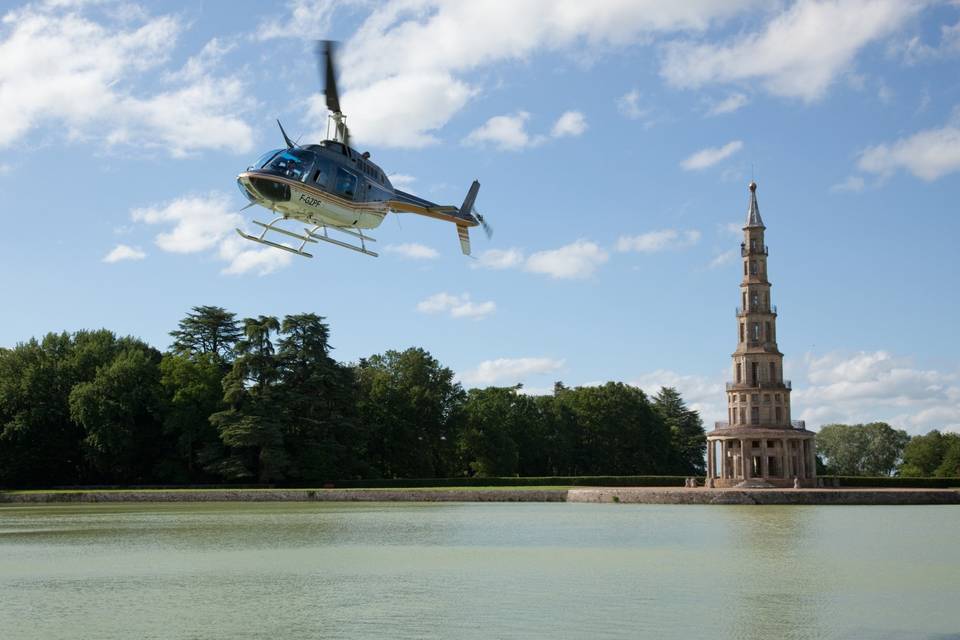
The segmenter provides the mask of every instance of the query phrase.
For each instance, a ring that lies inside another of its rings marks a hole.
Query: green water
[[[262,638],[660,638],[773,639],[777,638],[960,639],[960,507],[772,507],[561,504],[230,504],[0,507],[0,635],[1,639]]]

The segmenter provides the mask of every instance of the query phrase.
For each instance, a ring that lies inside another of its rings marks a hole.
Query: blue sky
[[[960,347],[957,340],[960,167],[960,3],[863,0],[825,2],[693,1],[349,2],[143,2],[56,0],[4,5],[0,32],[0,208],[3,212],[0,346],[48,332],[105,327],[167,347],[168,333],[192,305],[216,304],[245,315],[316,312],[329,318],[337,358],[347,361],[395,347],[424,346],[470,385],[519,383],[542,393],[557,379],[573,385],[620,379],[643,387],[677,386],[708,423],[725,418],[724,386],[736,340],[740,234],[751,176],[758,180],[787,375],[794,381],[794,415],[816,428],[826,422],[884,419],[915,434],[934,428],[960,429]],[[453,226],[408,215],[390,216],[376,232],[380,259],[321,246],[310,261],[243,242],[232,231],[267,212],[245,210],[234,177],[262,152],[283,144],[274,118],[306,143],[323,137],[325,118],[312,42],[319,37],[340,40],[342,101],[355,141],[403,188],[439,202],[459,204],[474,177],[483,183],[477,205],[496,229],[492,241],[473,233],[474,260],[461,255]]]

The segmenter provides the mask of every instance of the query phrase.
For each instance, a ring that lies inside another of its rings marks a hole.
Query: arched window
[[[741,363],[737,363],[736,366],[736,381],[738,384],[741,383],[742,379],[742,367]]]
[[[776,382],[776,374],[775,376],[776,369],[775,365],[772,361],[770,364],[769,362],[769,378],[770,382]]]

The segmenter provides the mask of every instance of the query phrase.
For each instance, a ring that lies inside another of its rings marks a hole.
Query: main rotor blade
[[[333,58],[334,42],[329,40],[318,41],[317,48],[318,61],[320,65],[320,70],[324,83],[324,91],[327,108],[334,113],[341,113],[339,101],[339,96],[336,83],[336,73]]]

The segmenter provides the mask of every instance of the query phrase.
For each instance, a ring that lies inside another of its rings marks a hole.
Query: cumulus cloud
[[[422,313],[431,314],[447,313],[451,318],[467,318],[480,319],[489,315],[495,311],[497,305],[492,301],[477,303],[473,302],[469,294],[454,295],[442,292],[433,295],[418,303],[417,310]]]
[[[209,147],[247,153],[252,147],[252,130],[241,117],[248,104],[238,77],[217,77],[209,73],[218,45],[209,46],[179,72],[168,75],[169,89],[137,94],[132,88],[139,76],[165,63],[184,27],[178,18],[167,16],[100,22],[85,17],[77,7],[28,5],[3,16],[4,24],[10,26],[0,44],[0,147],[12,145],[41,123],[55,122],[64,126],[69,139],[100,135],[107,144],[125,143],[163,148],[176,157]]]
[[[531,115],[527,112],[521,111],[511,115],[502,115],[492,117],[480,127],[469,133],[464,139],[465,144],[475,146],[492,145],[500,150],[516,151],[527,147],[539,145],[546,139],[542,136],[531,136],[526,130],[526,123]]]
[[[583,134],[587,128],[586,118],[580,111],[568,111],[562,114],[554,124],[549,135],[528,133],[525,127],[531,115],[525,111],[519,111],[514,114],[491,117],[486,123],[469,133],[463,140],[464,144],[475,146],[491,145],[500,150],[514,151],[541,145],[550,138],[575,137]]]
[[[164,251],[172,253],[189,254],[212,250],[215,256],[228,263],[222,273],[237,275],[253,272],[263,276],[289,264],[292,254],[275,249],[258,247],[234,234],[234,228],[243,226],[243,217],[231,209],[229,197],[216,191],[208,194],[181,197],[162,204],[131,210],[131,218],[136,222],[169,227],[167,231],[160,232],[155,238],[155,244]]]
[[[960,170],[960,124],[953,123],[941,128],[924,130],[889,144],[883,144],[867,148],[860,153],[857,165],[861,171],[888,176],[901,169],[905,170],[926,181],[933,181],[943,176]]]
[[[479,386],[488,386],[498,383],[511,385],[523,382],[527,377],[557,372],[565,365],[565,360],[542,357],[526,357],[524,358],[502,358],[483,361],[475,368],[459,374],[458,378],[465,384]]]
[[[861,192],[865,187],[865,181],[863,177],[859,176],[848,176],[844,181],[831,186],[830,191],[833,192]]]
[[[646,233],[634,236],[620,236],[616,247],[618,251],[623,252],[633,251],[643,253],[650,253],[673,249],[685,248],[695,245],[699,240],[702,234],[697,230],[691,230],[681,231],[673,229],[666,229]]]
[[[709,264],[708,267],[712,269],[717,268],[730,263],[739,256],[739,251],[735,250],[730,250],[716,254]]]
[[[722,100],[711,105],[708,111],[708,115],[715,116],[734,112],[738,110],[749,103],[748,97],[742,93],[733,93]]]
[[[119,244],[114,248],[101,260],[106,263],[114,263],[122,261],[136,261],[144,259],[147,255],[139,248],[132,247],[124,244]]]
[[[383,248],[385,252],[395,254],[407,259],[420,260],[427,260],[439,257],[439,253],[434,249],[428,246],[417,243],[404,243],[395,245],[387,245]]]
[[[777,14],[758,32],[734,35],[729,42],[721,44],[703,43],[690,40],[665,45],[661,73],[674,87],[695,88],[714,83],[759,82],[771,93],[810,102],[821,98],[836,78],[850,68],[857,53],[867,45],[891,34],[920,9],[922,2],[907,0],[856,0],[821,2],[809,0],[795,2],[787,11]]]
[[[694,153],[681,162],[681,167],[686,170],[700,170],[708,168],[716,164],[737,152],[744,146],[741,140],[734,140],[720,147],[705,148]]]
[[[713,422],[726,420],[727,411],[724,381],[721,376],[712,377],[678,373],[670,370],[661,369],[642,374],[631,380],[630,384],[639,388],[651,397],[660,391],[660,387],[672,387],[678,390],[689,408],[699,412],[707,432],[713,428]]]
[[[587,124],[584,114],[578,111],[567,111],[558,118],[551,131],[551,136],[555,138],[566,137],[574,137],[582,135],[587,130]]]
[[[585,3],[579,0],[529,0],[519,3],[487,2],[462,2],[458,0],[398,0],[377,5],[342,49],[342,68],[351,70],[344,75],[342,103],[358,139],[370,140],[386,146],[420,147],[437,142],[439,130],[484,88],[478,82],[465,80],[463,76],[476,69],[507,60],[522,60],[541,52],[588,47],[598,49],[648,41],[652,35],[682,32],[699,32],[755,4],[757,0],[662,2],[625,2]],[[315,95],[313,116],[324,115],[321,96]],[[321,14],[330,5],[321,3]],[[288,24],[286,17],[277,24]]]
[[[582,279],[592,276],[601,265],[608,261],[609,255],[598,245],[590,241],[580,239],[572,243],[556,249],[537,252],[528,257],[524,267],[527,271],[547,275],[556,279]]]
[[[287,12],[281,17],[275,17],[262,21],[258,26],[254,37],[260,41],[280,38],[290,38],[304,40],[322,39],[329,30],[331,21],[336,8],[341,5],[354,3],[343,0],[294,0],[287,3]]]
[[[833,422],[854,423],[884,421],[913,434],[923,433],[933,428],[956,431],[960,430],[960,376],[957,371],[941,371],[916,367],[906,358],[899,358],[885,351],[851,353],[831,353],[820,356],[807,355],[802,366],[809,385],[794,389],[793,396],[794,408],[800,410],[800,418],[819,425]]]
[[[640,99],[641,95],[638,89],[633,89],[616,100],[618,112],[630,119],[639,119],[648,117],[652,113],[652,109],[640,106]]]
[[[582,279],[592,276],[601,265],[608,261],[609,255],[606,251],[594,242],[583,239],[579,239],[574,242],[555,249],[534,252],[528,256],[520,249],[514,248],[503,250],[492,249],[482,252],[473,264],[474,268],[501,270],[518,268],[533,273],[549,276],[556,279]]]
[[[475,268],[485,268],[498,270],[514,268],[522,266],[525,261],[525,257],[522,251],[514,248],[504,250],[492,249],[483,251],[471,265]]]
[[[415,177],[410,175],[397,173],[394,173],[387,176],[393,186],[402,189],[410,189],[416,181]]]

